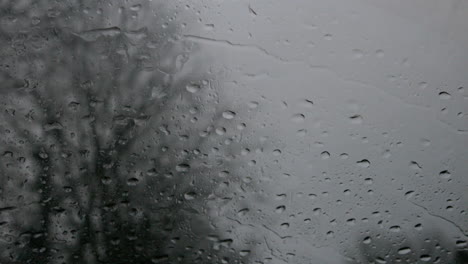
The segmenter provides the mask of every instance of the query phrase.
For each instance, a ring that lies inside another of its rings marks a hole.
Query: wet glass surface
[[[331,263],[468,263],[468,73],[468,2],[459,0],[373,1],[300,0],[286,1],[62,1],[0,0],[0,263],[271,263],[276,264]]]

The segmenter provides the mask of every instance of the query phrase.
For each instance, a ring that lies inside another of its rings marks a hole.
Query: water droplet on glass
[[[370,185],[373,183],[373,179],[371,178],[366,178],[364,181],[365,184]]]
[[[226,132],[226,128],[222,127],[219,127],[215,129],[215,133],[219,135],[224,135]]]
[[[201,86],[200,85],[195,83],[190,83],[192,84],[188,84],[186,87],[186,90],[191,93],[197,93],[201,88]]]
[[[411,169],[420,171],[422,169],[420,165],[416,162],[415,161],[411,161],[410,163],[410,167]]]
[[[283,213],[286,209],[287,208],[283,205],[276,207],[275,212],[281,214],[279,213]]]
[[[405,194],[405,198],[407,199],[411,199],[413,196],[415,192],[416,191],[407,191]]]
[[[321,158],[324,159],[329,159],[330,157],[330,153],[326,151],[323,151],[321,154]]]
[[[226,178],[229,174],[229,172],[227,171],[222,171],[218,173],[218,176],[224,178]]]
[[[228,119],[228,120],[233,119],[236,115],[236,113],[232,111],[224,111],[222,114],[223,118]]]
[[[291,120],[296,123],[301,123],[305,120],[305,116],[306,115],[302,114],[298,113],[300,114],[296,114],[292,116]]]
[[[460,248],[463,248],[467,246],[468,244],[467,240],[457,240],[456,242],[456,246]]]
[[[273,155],[276,156],[282,155],[280,154],[282,153],[281,150],[277,149],[276,149],[273,151]]]
[[[370,164],[369,160],[365,159],[359,161],[357,161],[357,165],[360,167],[364,168],[368,168],[370,165]]]
[[[439,175],[441,178],[446,179],[447,179],[451,177],[451,173],[447,170],[444,170],[440,172]]]
[[[447,100],[451,98],[451,95],[447,92],[440,92],[439,94],[439,98],[445,100]]]
[[[186,172],[190,169],[190,165],[183,163],[182,164],[178,164],[176,167],[176,171],[181,172]]]
[[[364,244],[370,244],[372,241],[371,237],[368,236],[364,238],[363,241]]]
[[[134,5],[130,7],[130,10],[133,11],[140,11],[140,10],[142,6],[139,4],[135,5]]]
[[[127,180],[127,185],[132,186],[136,186],[138,184],[139,180],[136,178],[134,177]]]
[[[403,255],[409,254],[411,252],[411,248],[407,247],[403,247],[404,248],[400,248],[398,251],[398,254]]]
[[[249,102],[248,106],[250,109],[254,109],[258,107],[259,103],[255,101],[250,101],[252,102]]]
[[[240,210],[239,210],[237,214],[239,216],[245,216],[250,210],[248,208],[244,208]]]
[[[303,99],[305,100],[301,101],[300,106],[305,108],[309,108],[313,107],[314,104],[312,100],[307,99]]]
[[[184,194],[184,198],[187,200],[194,200],[196,196],[196,193],[194,192],[188,192]]]
[[[427,82],[420,82],[418,85],[419,89],[424,90],[427,88],[428,84]]]
[[[351,122],[351,123],[356,124],[361,124],[363,121],[363,119],[361,115],[354,115],[350,117],[349,118]]]

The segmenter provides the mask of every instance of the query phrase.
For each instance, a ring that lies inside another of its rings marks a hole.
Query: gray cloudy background
[[[262,153],[253,155],[260,161],[262,173],[252,176],[261,188],[246,198],[254,210],[239,229],[252,225],[250,232],[264,238],[259,254],[271,254],[274,263],[316,263],[340,263],[338,259],[343,258],[351,262],[357,261],[364,238],[371,237],[377,245],[382,240],[396,241],[394,251],[413,244],[412,253],[418,257],[408,263],[423,262],[424,239],[443,234],[452,243],[459,240],[458,246],[466,250],[468,187],[468,124],[467,119],[468,45],[468,2],[460,1],[295,1],[219,1],[215,4],[209,2],[200,12],[201,23],[206,25],[204,31],[191,33],[189,39],[199,44],[229,74],[222,87],[229,94],[226,98],[255,108],[256,114],[248,122],[254,129],[256,138],[266,137]],[[285,211],[278,214],[277,206],[285,206]],[[281,227],[284,222],[290,225],[286,228]]]

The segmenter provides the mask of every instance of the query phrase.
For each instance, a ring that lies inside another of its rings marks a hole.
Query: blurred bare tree
[[[195,67],[187,67],[194,46],[178,38],[178,17],[168,7],[148,1],[130,3],[126,1],[8,1],[0,1],[0,94],[1,179],[0,196],[0,263],[211,263],[225,261],[234,253],[229,248],[231,239],[219,237],[204,215],[207,209],[204,201],[215,184],[208,176],[225,170],[227,164],[208,155],[210,135],[221,118],[216,91],[202,61],[191,62]]]

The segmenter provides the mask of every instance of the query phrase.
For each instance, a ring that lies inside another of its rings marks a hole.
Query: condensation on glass
[[[467,263],[468,207],[468,2],[460,0],[371,1],[365,0],[219,1],[178,1],[134,0],[100,1],[0,0],[0,263],[14,264],[35,263],[259,263],[285,264],[322,263]]]

